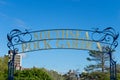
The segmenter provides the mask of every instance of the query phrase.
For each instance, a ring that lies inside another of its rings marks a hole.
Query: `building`
[[[22,55],[20,54],[16,54],[15,56],[14,65],[16,70],[22,70]]]

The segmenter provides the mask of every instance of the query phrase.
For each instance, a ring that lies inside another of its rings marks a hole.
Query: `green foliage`
[[[120,80],[120,64],[117,64],[117,80]]]
[[[7,80],[8,73],[7,75],[8,72],[8,68],[7,65],[8,61],[8,57],[6,56],[2,57],[0,57],[0,80]]]
[[[90,74],[91,77],[96,78],[98,79],[96,80],[110,80],[109,75],[110,77],[109,73],[96,72],[94,72]]]
[[[52,80],[65,80],[62,75],[55,71],[51,70],[49,72],[48,70],[48,74],[54,79]]]
[[[117,80],[120,80],[120,73],[117,73]]]
[[[116,65],[117,69],[117,73],[120,73],[120,64],[118,64]]]
[[[81,78],[82,76],[81,80],[86,80],[84,79],[88,80],[86,79],[91,80],[95,80],[93,79],[98,80],[110,80],[109,75],[110,77],[109,73],[96,72],[93,72],[89,73],[84,73],[80,74],[82,75]]]
[[[50,75],[43,69],[35,68],[31,68],[33,69],[28,69],[20,71],[19,70],[15,72],[14,77],[15,75],[15,80],[53,80],[51,76],[50,78]]]
[[[80,75],[78,75],[76,70],[70,70],[65,74],[62,76],[66,79],[64,80],[78,80],[78,76]]]

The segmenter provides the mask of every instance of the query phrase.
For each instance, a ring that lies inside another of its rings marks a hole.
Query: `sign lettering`
[[[47,30],[49,31],[33,32],[32,34],[33,38],[31,42],[26,43],[22,43],[22,52],[24,52],[36,50],[54,49],[58,49],[56,48],[61,49],[59,48],[63,49],[67,49],[65,48],[70,49],[68,48],[73,49],[89,50],[95,50],[102,51],[102,47],[101,49],[102,44],[100,42],[96,42],[92,40],[91,40],[90,36],[89,31],[84,31],[76,30],[78,31],[70,30],[57,30],[51,31]]]

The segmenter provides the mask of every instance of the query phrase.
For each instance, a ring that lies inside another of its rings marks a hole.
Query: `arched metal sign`
[[[103,30],[99,30],[98,28],[94,30],[89,30],[71,29],[53,29],[45,30],[33,31],[29,32],[28,30],[25,30],[25,32],[23,32],[17,29],[12,30],[9,34],[7,34],[8,43],[7,45],[9,49],[10,49],[9,54],[11,57],[8,63],[9,73],[9,80],[13,80],[14,78],[13,74],[14,72],[14,58],[17,53],[23,53],[40,50],[58,49],[68,49],[85,50],[94,50],[107,53],[110,55],[110,79],[112,80],[116,80],[116,73],[115,69],[116,63],[112,58],[112,56],[111,52],[116,48],[118,44],[117,39],[119,35],[112,27],[109,27]],[[109,49],[108,51],[104,51],[102,50],[102,46],[106,46],[110,48]]]

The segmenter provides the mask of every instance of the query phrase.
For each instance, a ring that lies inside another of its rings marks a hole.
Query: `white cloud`
[[[18,18],[10,17],[7,15],[3,13],[0,13],[0,18],[5,20],[8,21],[12,21],[10,22],[11,24],[12,25],[17,26],[17,27],[25,29],[30,29],[23,20],[22,20]]]
[[[23,20],[16,18],[14,20],[17,26],[25,29],[31,29],[27,26],[26,26],[25,22]]]

